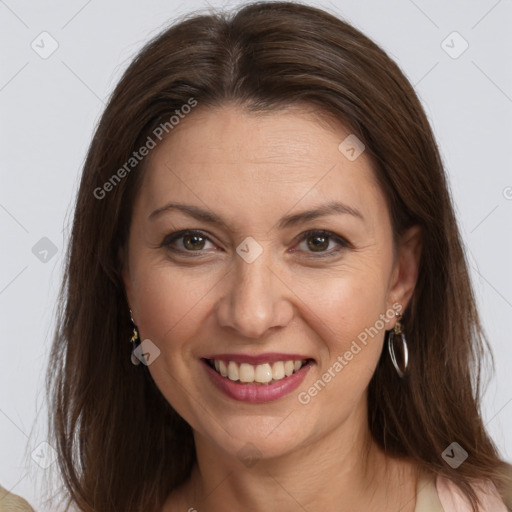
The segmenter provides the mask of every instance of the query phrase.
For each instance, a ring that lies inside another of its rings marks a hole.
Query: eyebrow
[[[294,214],[287,215],[281,218],[277,224],[278,229],[285,229],[304,222],[313,220],[323,216],[338,214],[348,214],[364,221],[364,218],[360,211],[355,208],[336,201],[332,201],[313,209]],[[170,202],[155,210],[149,215],[148,219],[152,220],[166,212],[173,211],[180,211],[200,221],[218,225],[228,229],[228,223],[219,215],[207,210],[201,208],[197,206],[173,202]]]

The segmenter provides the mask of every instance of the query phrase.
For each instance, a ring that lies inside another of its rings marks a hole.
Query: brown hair
[[[351,25],[320,9],[288,2],[246,4],[234,14],[189,15],[150,41],[135,58],[113,92],[90,145],[79,188],[60,299],[58,320],[47,378],[52,408],[50,422],[62,477],[72,500],[84,511],[140,511],[160,509],[171,490],[188,478],[196,455],[190,426],[173,410],[154,383],[147,368],[130,363],[130,316],[120,272],[131,218],[132,206],[145,169],[143,160],[129,175],[125,164],[156,129],[192,99],[202,108],[233,102],[251,112],[271,111],[304,102],[342,122],[362,141],[374,163],[390,209],[395,239],[408,227],[417,224],[423,231],[423,249],[416,289],[403,318],[410,349],[410,373],[407,379],[400,379],[383,353],[369,386],[369,427],[376,442],[391,456],[407,457],[434,474],[445,475],[461,487],[478,511],[478,501],[471,484],[474,479],[489,478],[505,494],[505,467],[484,427],[480,414],[480,365],[488,345],[477,314],[466,261],[441,160],[429,123],[412,86],[385,52]],[[456,440],[470,455],[455,471],[443,460],[442,451]],[[98,189],[109,190],[99,199]]]

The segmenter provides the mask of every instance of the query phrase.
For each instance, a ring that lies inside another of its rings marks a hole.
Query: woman
[[[85,163],[77,201],[58,326],[48,376],[53,407],[51,426],[69,501],[84,511],[266,510],[391,511],[505,511],[510,478],[482,422],[479,410],[479,367],[486,343],[480,324],[442,163],[424,112],[410,84],[391,59],[358,30],[322,10],[291,2],[248,4],[233,15],[190,16],[150,41],[128,68],[114,92],[98,126]]]

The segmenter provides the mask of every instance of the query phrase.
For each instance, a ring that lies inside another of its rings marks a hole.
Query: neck
[[[358,510],[373,511],[400,510],[404,512],[414,511],[417,476],[411,464],[387,457],[372,439],[368,428],[354,428],[355,424],[366,425],[366,408],[362,407],[360,411],[356,410],[342,426],[303,446],[296,446],[289,452],[278,457],[259,459],[249,467],[245,465],[235,456],[229,455],[199,433],[194,432],[197,460],[190,479],[174,496],[179,495],[183,510],[218,512],[228,510],[248,510],[249,503],[251,512],[261,512],[271,510],[293,511],[300,510],[321,510],[343,512]],[[164,507],[165,511],[174,509]]]

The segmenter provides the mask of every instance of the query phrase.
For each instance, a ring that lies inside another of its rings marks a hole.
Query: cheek
[[[322,382],[317,385],[317,392],[323,396],[318,403],[332,400],[344,407],[331,412],[334,416],[351,408],[359,400],[372,377],[380,356],[389,320],[394,317],[394,311],[386,312],[386,289],[383,282],[383,273],[369,270],[364,273],[348,273],[343,277],[319,279],[314,287],[303,280],[296,295],[306,298],[301,313],[319,341],[316,344],[320,358],[319,374]]]
[[[201,405],[202,399],[194,390],[192,369],[199,363],[192,353],[194,349],[194,339],[199,339],[201,330],[204,326],[205,308],[211,308],[208,298],[208,293],[217,281],[204,274],[204,278],[191,273],[173,269],[168,265],[141,264],[138,274],[136,291],[139,321],[140,339],[149,339],[160,349],[160,354],[148,368],[154,382],[174,409],[190,423],[197,424],[193,411],[198,407],[201,411],[207,404]]]
[[[170,344],[177,345],[183,337],[183,333],[189,331],[197,322],[197,316],[208,301],[208,296],[217,281],[211,273],[185,271],[172,267],[168,264],[145,262],[141,261],[136,273],[137,278],[134,290],[136,298],[137,308],[141,333],[145,337],[164,347]]]
[[[318,372],[297,391],[299,403],[305,404],[312,420],[321,417],[324,425],[336,425],[345,420],[365,396],[365,392],[378,364],[388,326],[386,322],[385,293],[376,285],[360,287],[361,281],[352,283],[347,279],[342,286],[334,286],[325,289],[329,292],[310,296],[308,305],[315,314],[309,314],[308,322],[315,334],[321,338],[317,344],[320,357]]]
[[[372,268],[358,269],[346,269],[336,274],[317,274],[313,280],[306,277],[297,279],[294,284],[294,291],[304,304],[301,308],[301,315],[306,317],[308,322],[321,337],[328,342],[328,346],[333,350],[341,350],[362,332],[378,323],[377,327],[381,330],[388,329],[387,325],[383,326],[379,319],[381,314],[385,313],[386,303],[386,277],[384,269],[375,264]]]

